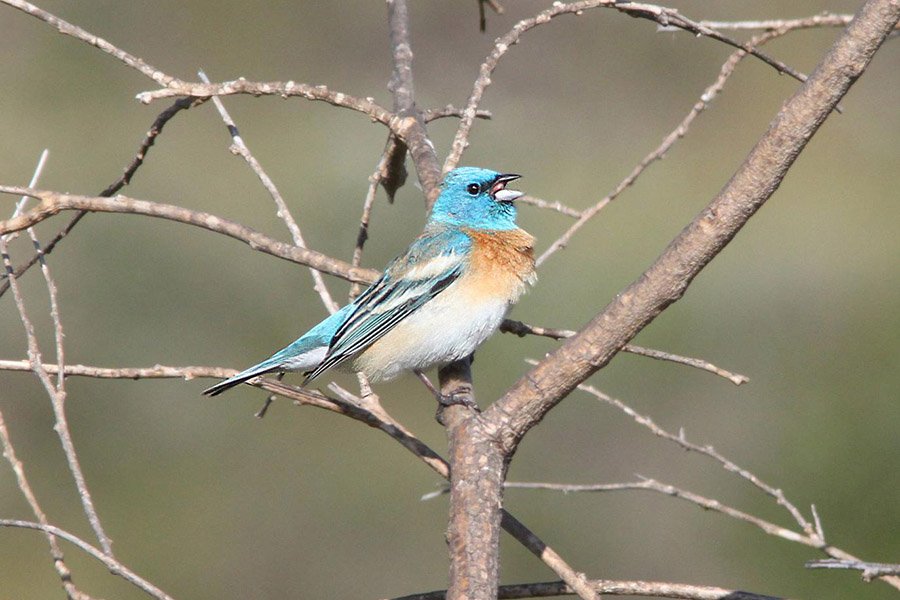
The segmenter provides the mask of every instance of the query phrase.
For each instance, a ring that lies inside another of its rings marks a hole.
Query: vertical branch
[[[447,428],[450,445],[451,483],[451,505],[448,532],[451,565],[448,598],[473,600],[495,597],[499,578],[499,536],[501,517],[500,500],[504,473],[503,458],[497,451],[482,454],[481,450],[491,443],[490,436],[486,436],[475,421],[465,427],[473,413],[467,408],[457,405],[443,411],[443,422]],[[412,65],[413,56],[409,35],[409,15],[406,0],[388,0],[388,15],[394,68],[388,89],[394,94],[395,111],[402,122],[401,127],[430,209],[439,194],[439,185],[442,175],[433,144],[428,139],[423,117],[415,105]],[[469,404],[473,404],[470,359],[464,359],[442,368],[439,375],[443,394],[468,395]],[[490,475],[478,466],[480,456],[493,456],[497,464],[491,464]]]
[[[448,529],[448,545],[451,558],[450,569],[450,583],[446,600],[478,600],[496,598],[499,581],[499,545],[503,481],[506,473],[506,463],[493,436],[482,425],[476,417],[464,421],[458,426],[449,429],[451,474],[450,483],[450,525]]]
[[[2,412],[0,410],[0,442],[3,448],[3,455],[9,463],[16,477],[17,483],[32,511],[42,527],[49,527],[47,518],[36,498],[25,474],[23,465],[17,457],[8,432]],[[71,573],[64,561],[64,556],[59,546],[56,536],[44,530],[49,546],[55,569],[69,598],[75,599],[84,598],[83,594],[76,589],[71,577]]]
[[[39,378],[51,400],[55,421],[54,429],[57,433],[82,503],[84,512],[104,552],[112,558],[111,540],[104,531],[85,480],[71,436],[65,410],[66,392],[65,388],[64,337],[59,308],[57,288],[46,261],[39,242],[33,228],[28,228],[27,232],[33,244],[47,288],[50,302],[50,313],[54,326],[54,334],[57,368],[57,383],[54,388],[47,371],[43,365],[33,325],[27,315],[23,299],[14,276],[6,239],[0,235],[0,252],[9,277],[9,281],[26,335],[30,362],[33,370]],[[48,152],[44,150],[31,180],[30,187],[37,183]],[[27,199],[24,195],[16,208],[16,212],[20,211]]]
[[[55,392],[48,374],[40,369],[40,356],[33,334],[33,327],[24,310],[24,304],[16,279],[12,277],[13,268],[8,253],[6,239],[0,235],[0,255],[6,271],[10,276],[10,287],[28,336],[28,355],[33,368],[51,395]],[[18,485],[36,518],[44,528],[49,525],[47,518],[36,498],[25,474],[23,464],[18,460],[1,411],[0,414],[0,442],[3,448],[3,454],[15,473]],[[71,577],[71,573],[64,561],[64,556],[54,535],[46,533],[52,559],[57,573],[69,598],[78,600],[86,597],[76,589]]]
[[[406,0],[387,0],[391,48],[394,67],[388,88],[393,93],[395,114],[401,121],[399,128],[412,156],[419,180],[425,193],[428,209],[432,206],[439,193],[439,185],[442,178],[440,167],[432,142],[428,139],[423,116],[416,106],[415,101],[412,66],[413,56],[410,39],[408,6]]]

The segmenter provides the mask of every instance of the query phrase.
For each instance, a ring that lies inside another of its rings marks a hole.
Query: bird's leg
[[[267,396],[265,401],[263,405],[254,415],[255,417],[260,419],[265,416],[270,406],[274,401],[276,397],[275,393]],[[286,373],[282,371],[276,375],[276,380],[281,381]]]
[[[414,369],[413,371],[416,376],[420,379],[428,390],[434,395],[436,399],[440,402],[442,396],[440,392],[433,384],[428,377],[428,376],[418,369]]]

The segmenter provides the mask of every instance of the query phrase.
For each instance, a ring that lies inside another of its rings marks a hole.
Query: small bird
[[[536,279],[533,250],[534,237],[517,227],[514,201],[524,193],[506,188],[507,184],[521,176],[464,166],[448,172],[424,230],[402,255],[391,261],[379,279],[354,300],[271,357],[203,391],[211,397],[268,372],[305,371],[304,386],[330,368],[341,367],[364,373],[372,380],[388,380],[407,370],[423,370],[435,365],[443,365],[468,356],[498,328],[510,308]]]

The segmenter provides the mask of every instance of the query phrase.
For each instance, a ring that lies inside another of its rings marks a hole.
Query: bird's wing
[[[305,384],[328,369],[338,365],[364,350],[387,333],[405,318],[442,292],[462,274],[471,244],[471,239],[461,231],[442,228],[427,230],[410,246],[406,253],[392,262],[381,277],[354,301],[352,310],[332,338],[325,358],[307,377]]]

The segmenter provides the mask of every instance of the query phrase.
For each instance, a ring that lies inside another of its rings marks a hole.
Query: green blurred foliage
[[[900,561],[898,457],[900,362],[897,209],[900,44],[890,41],[797,162],[774,198],[678,301],[640,336],[638,343],[710,360],[752,377],[742,388],[687,368],[623,354],[591,381],[661,424],[715,448],[786,492],[803,510],[815,502],[831,543],[871,561]],[[374,598],[444,587],[446,500],[418,501],[439,479],[388,438],[347,419],[278,402],[261,422],[252,416],[265,396],[247,387],[211,401],[198,394],[208,382],[69,380],[70,425],[94,499],[121,560],[177,598]],[[583,209],[603,196],[674,127],[716,75],[730,48],[682,33],[656,33],[654,24],[599,9],[530,31],[502,62],[483,102],[495,118],[477,124],[464,162],[524,173],[521,189]],[[304,268],[254,252],[240,243],[181,225],[134,216],[90,215],[49,259],[60,290],[68,362],[109,366],[212,364],[245,367],[297,336],[325,315]],[[377,2],[52,2],[42,6],[185,80],[202,66],[212,79],[293,80],[319,84],[391,104],[385,85],[390,72],[384,5]],[[863,584],[852,572],[806,572],[802,562],[819,554],[671,498],[640,492],[582,496],[518,490],[508,493],[507,506],[580,570],[597,577],[654,579],[731,586],[791,597],[885,599],[897,594],[882,583]],[[684,140],[542,268],[540,282],[513,313],[520,320],[577,329],[643,270],[723,185],[797,84],[748,59]],[[94,195],[120,174],[164,102],[145,107],[132,100],[150,81],[98,51],[6,6],[0,9],[0,182],[24,185],[42,148],[51,153],[40,187]],[[298,99],[226,98],[245,139],[289,201],[312,248],[346,259],[351,255],[364,190],[385,139],[384,129],[349,111]],[[667,445],[609,407],[575,393],[528,436],[512,465],[511,479],[585,483],[630,480],[638,472],[721,500],[786,525],[791,521],[771,500],[710,462]],[[230,140],[211,104],[180,115],[168,125],[126,194],[224,215],[286,240],[288,235],[253,173],[227,150]],[[412,3],[416,85],[420,106],[462,105],[493,39],[547,2],[508,1],[505,16],[489,15],[487,34],[478,33],[476,3],[431,1]],[[55,433],[49,402],[33,375],[0,371],[0,404],[31,481],[53,523],[90,539]],[[62,597],[43,539],[35,531],[0,530],[0,599]],[[556,342],[497,335],[478,352],[475,371],[479,399],[488,404]],[[379,268],[416,234],[424,220],[421,193],[410,182],[391,206],[378,197],[364,263]],[[854,10],[856,1],[677,2],[675,6],[697,19],[772,18]],[[427,393],[409,378],[377,387],[389,409],[438,451],[446,444]],[[67,545],[76,584],[96,597],[145,597]],[[805,72],[812,68],[838,32],[796,32],[766,50]],[[47,361],[53,356],[46,290],[35,270],[21,281]],[[503,581],[552,579],[553,574],[509,539],[503,541]],[[26,344],[10,293],[0,299],[0,359],[22,359]],[[568,218],[524,207],[520,219],[545,248],[568,224]],[[0,464],[0,516],[31,518],[8,467]],[[450,119],[430,127],[440,155],[445,153],[455,125]],[[63,214],[37,228],[44,241],[69,217]],[[12,246],[17,263],[29,255],[27,241]],[[348,285],[333,281],[333,292],[345,296]]]

